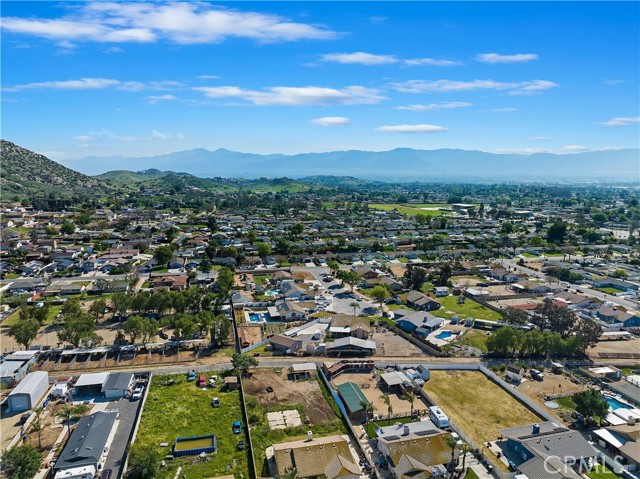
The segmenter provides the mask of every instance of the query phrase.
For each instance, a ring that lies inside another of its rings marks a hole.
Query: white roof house
[[[78,387],[86,386],[103,385],[106,381],[109,374],[108,372],[103,372],[99,373],[94,373],[82,374],[79,378],[75,385],[76,389]]]

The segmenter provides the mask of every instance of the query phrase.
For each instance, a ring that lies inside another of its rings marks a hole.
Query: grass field
[[[541,419],[495,383],[491,382],[485,375],[478,371],[441,371],[433,370],[429,381],[425,384],[424,388],[431,397],[466,435],[479,446],[486,442],[497,440],[501,429],[519,426],[537,422]],[[494,460],[499,467],[503,464],[500,460]]]
[[[196,387],[195,382],[186,382],[186,375],[159,375],[153,377],[144,409],[136,442],[145,445],[151,444],[158,447],[163,456],[169,453],[177,437],[199,436],[213,433],[217,435],[218,447],[217,453],[207,456],[210,461],[205,461],[197,456],[187,456],[167,461],[167,466],[158,473],[157,479],[173,479],[178,466],[182,466],[184,472],[189,479],[201,479],[228,474],[232,474],[237,478],[248,478],[248,450],[238,451],[236,447],[239,439],[246,440],[244,434],[234,435],[232,431],[232,422],[242,419],[239,391],[221,391],[217,388],[210,388],[206,390]],[[213,397],[219,397],[221,408],[212,408],[211,401]],[[175,379],[175,385],[162,385],[168,379]],[[162,442],[169,443],[169,447],[159,447]]]
[[[500,320],[503,317],[498,313],[468,298],[467,297],[464,304],[457,304],[458,297],[451,295],[446,297],[436,298],[436,299],[442,306],[441,310],[431,311],[433,315],[443,318],[450,318],[453,314],[457,314],[461,316],[465,319],[469,316],[478,319],[482,319],[494,321]]]
[[[535,255],[530,253],[524,252],[520,254],[520,255],[525,258],[536,258],[539,257]]]
[[[442,211],[435,209],[432,210],[420,208],[439,208],[449,206],[445,204],[417,204],[413,205],[395,204],[369,204],[368,207],[374,209],[389,211],[395,210],[402,214],[412,215],[423,214],[427,216],[434,216],[449,215],[451,212]]]
[[[385,427],[389,425],[388,420],[382,420],[378,421],[371,421],[365,426],[365,430],[369,438],[371,439],[375,438],[375,429],[381,427]],[[402,418],[393,418],[391,421],[391,425],[398,423],[398,422],[404,424],[411,422],[411,418],[407,417]]]
[[[623,293],[624,291],[620,289],[612,287],[603,287],[599,288],[594,288],[604,293],[614,295],[619,293]]]
[[[487,344],[487,340],[488,336],[486,331],[482,331],[473,329],[469,329],[456,343],[474,347],[479,349],[483,352],[488,352]]]
[[[606,465],[598,463],[597,467],[593,467],[591,471],[585,473],[591,479],[615,479],[621,477]]]
[[[56,317],[61,310],[62,306],[60,305],[51,305],[46,319],[45,320],[42,325],[48,325],[53,324]],[[19,320],[19,309],[15,311],[3,321],[2,326],[5,327],[10,327],[16,324]]]

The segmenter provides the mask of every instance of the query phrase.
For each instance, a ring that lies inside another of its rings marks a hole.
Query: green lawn
[[[9,279],[16,279],[21,277],[21,275],[17,273],[9,273],[5,274],[4,278]]]
[[[446,297],[436,298],[438,302],[442,305],[442,309],[430,312],[434,315],[443,318],[450,318],[453,314],[457,314],[466,319],[467,315],[477,319],[482,319],[494,321],[500,320],[503,317],[498,313],[468,298],[467,297],[464,304],[457,304],[458,296],[451,295]]]
[[[158,473],[157,479],[173,479],[178,466],[182,466],[184,472],[189,479],[203,479],[232,473],[237,478],[248,478],[248,450],[238,451],[236,447],[239,439],[246,440],[244,435],[234,435],[232,431],[232,423],[237,420],[242,421],[242,417],[239,391],[222,391],[217,388],[210,388],[206,390],[196,387],[195,382],[186,382],[186,375],[159,375],[153,377],[144,409],[136,442],[143,445],[151,444],[158,447],[163,456],[169,453],[177,437],[199,436],[213,433],[217,435],[218,449],[216,453],[208,456],[210,460],[204,461],[196,456],[187,456],[167,461],[167,466]],[[211,404],[212,397],[219,397],[222,407],[214,409]],[[175,385],[162,385],[167,379],[175,379]],[[159,447],[162,442],[168,443],[169,447]],[[209,378],[212,373],[207,373],[204,377]]]
[[[445,206],[447,205],[438,205],[434,204],[430,205],[412,205],[390,204],[369,204],[368,207],[374,209],[389,211],[395,210],[402,214],[405,214],[414,216],[418,214],[422,214],[428,216],[434,216],[449,215],[450,212],[435,210],[428,210],[420,209],[429,207],[436,208]]]
[[[488,336],[486,331],[482,331],[473,329],[469,329],[457,342],[457,344],[465,345],[474,347],[479,349],[483,352],[488,352],[487,344],[487,340]]]
[[[621,477],[606,465],[605,465],[599,463],[593,467],[591,471],[585,473],[591,479],[615,479]]]
[[[61,310],[62,306],[60,305],[51,305],[48,313],[47,317],[43,323],[43,325],[48,325],[53,324],[56,317]],[[16,324],[19,320],[19,313],[20,309],[16,309],[13,313],[4,320],[2,324],[5,327],[10,327]]]
[[[524,252],[523,251],[520,255],[523,257],[528,258],[536,258],[539,256],[530,253]]]
[[[610,294],[613,295],[620,293],[623,293],[624,291],[620,289],[612,287],[603,287],[599,288],[594,288],[604,293]]]

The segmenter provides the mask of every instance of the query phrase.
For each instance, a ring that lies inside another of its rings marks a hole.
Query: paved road
[[[637,310],[639,306],[637,302],[631,301],[593,289],[588,285],[570,285],[566,287],[582,289],[584,295],[598,299],[602,301],[610,301],[627,309]],[[509,260],[505,259],[495,261],[505,267],[511,267],[511,269],[537,277],[547,282],[558,284],[558,280],[554,278],[534,270],[518,265],[517,260],[513,259]],[[561,285],[566,285],[569,283],[560,282]]]

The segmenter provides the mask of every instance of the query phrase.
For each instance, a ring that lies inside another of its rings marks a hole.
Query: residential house
[[[440,309],[441,305],[436,301],[428,296],[416,290],[412,290],[407,294],[406,299],[407,304],[412,307],[420,311],[431,311],[435,310]]]
[[[530,478],[549,479],[582,479],[581,474],[597,454],[595,450],[577,431],[569,429],[554,422],[546,421],[538,423],[500,430],[501,435],[506,439],[506,446],[518,460],[515,464],[516,470]]]
[[[405,332],[412,333],[421,327],[429,327],[430,324],[432,328],[435,328],[442,323],[441,317],[440,319],[427,312],[418,311],[403,316],[396,321],[397,326]]]
[[[524,376],[525,372],[524,368],[520,366],[513,364],[509,364],[506,369],[506,377],[507,381],[517,384],[521,382]]]
[[[281,320],[286,321],[297,321],[306,320],[308,316],[306,309],[302,306],[297,303],[290,301],[286,300],[276,305],[276,309],[279,316]]]
[[[623,460],[619,461],[630,471],[639,471],[638,467],[640,463],[640,422],[632,420],[625,424],[613,425],[593,431],[593,438],[599,446],[606,449],[610,456],[614,457],[618,456]]]
[[[636,313],[631,313],[620,310],[615,307],[605,305],[599,308],[596,312],[596,316],[601,320],[607,323],[614,324],[620,324],[624,327],[635,327],[640,326],[640,316]]]
[[[188,285],[188,278],[185,276],[181,276],[164,276],[153,278],[151,281],[151,287],[153,290],[168,289],[174,291],[181,291],[186,289]]]
[[[487,274],[488,276],[501,281],[509,283],[515,282],[519,279],[518,275],[503,268],[499,267],[496,267],[489,270]]]
[[[357,317],[339,314],[332,318],[329,327],[329,332],[333,338],[338,338],[350,336],[362,339],[369,339],[370,333],[370,321],[368,317]]]
[[[300,338],[290,337],[282,334],[278,334],[269,338],[269,343],[273,350],[287,354],[294,354],[303,349],[304,345],[304,340]]]
[[[327,343],[326,348],[327,355],[336,354],[359,354],[363,355],[368,354],[374,354],[376,350],[376,345],[375,341],[362,339],[350,336],[348,337],[343,337]]]

